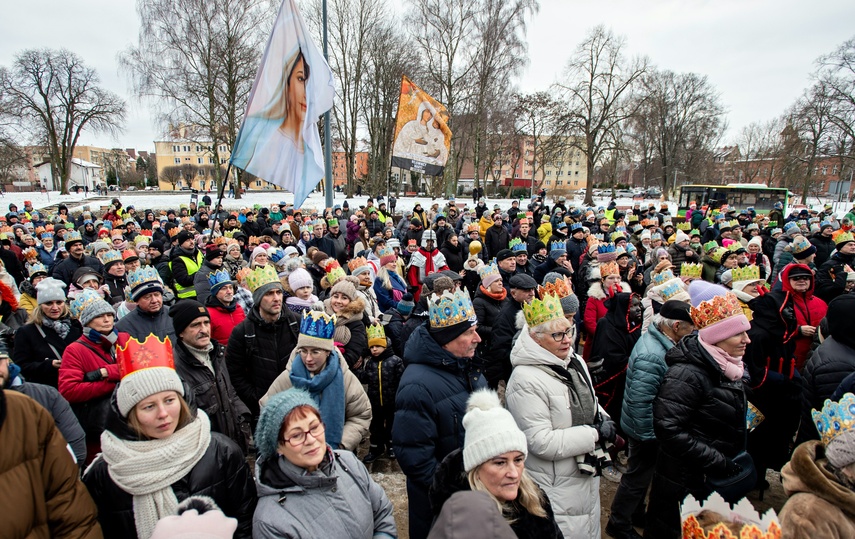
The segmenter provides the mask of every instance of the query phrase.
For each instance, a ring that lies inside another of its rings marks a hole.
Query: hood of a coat
[[[566,368],[569,358],[561,359],[556,356],[542,347],[534,341],[530,334],[528,325],[524,325],[513,347],[511,354],[511,362],[514,367],[522,365],[534,366],[539,365],[554,365]]]
[[[461,372],[469,361],[469,358],[458,358],[442,348],[436,340],[430,336],[427,323],[418,327],[412,334],[405,346],[404,355],[408,364],[422,364],[442,369],[456,373]]]
[[[855,520],[855,492],[839,483],[833,472],[828,469],[828,464],[824,454],[824,448],[818,439],[804,443],[796,448],[789,463],[784,466],[781,473],[784,490],[789,497],[800,492],[812,494],[830,503],[847,515],[850,520]]]
[[[815,278],[813,273],[807,265],[803,264],[794,264],[787,264],[781,271],[780,277],[782,288],[785,292],[792,294],[796,294],[789,282],[789,275],[796,267],[807,271],[810,273],[810,287],[805,295],[806,299],[813,296],[815,287]]]
[[[333,472],[333,466],[340,463],[331,448],[327,445],[327,455],[316,473],[307,474],[305,470],[291,463],[280,454],[271,459],[258,458],[255,468],[255,475],[257,491],[259,497],[309,491],[316,489],[326,489],[334,487],[337,482],[337,478]]]
[[[631,301],[633,297],[641,298],[637,294],[621,292],[608,299],[605,304],[607,309],[607,314],[604,316],[609,319],[614,327],[621,328],[626,328],[628,333],[633,333],[639,330],[641,326],[640,322],[632,327],[629,320],[629,310]]]
[[[829,302],[826,318],[831,336],[837,341],[851,348],[855,349],[855,335],[853,331],[852,321],[849,317],[855,310],[855,295],[851,294],[843,294]]]
[[[464,468],[463,453],[463,448],[458,448],[447,455],[436,469],[434,480],[429,492],[431,506],[434,510],[435,515],[439,513],[443,505],[455,492],[471,490],[467,477],[467,473]]]

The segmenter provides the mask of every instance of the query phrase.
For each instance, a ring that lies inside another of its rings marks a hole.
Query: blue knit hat
[[[285,417],[295,408],[302,405],[307,405],[312,407],[320,418],[317,403],[308,392],[302,389],[292,388],[276,394],[268,400],[266,405],[262,408],[256,429],[255,440],[259,456],[265,459],[270,458],[276,454],[279,443],[279,433]]]

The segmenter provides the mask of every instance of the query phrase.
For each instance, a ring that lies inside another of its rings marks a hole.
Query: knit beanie
[[[172,320],[174,329],[176,335],[180,335],[186,328],[198,318],[203,317],[207,317],[210,321],[210,315],[206,308],[202,304],[195,300],[190,299],[186,299],[176,303],[169,309],[168,313]]]
[[[167,367],[151,367],[134,371],[126,375],[116,387],[116,402],[122,417],[127,417],[129,413],[139,402],[152,395],[166,391],[174,391],[183,397],[185,396],[183,383],[174,369]]]
[[[266,405],[262,408],[255,432],[255,441],[259,457],[263,459],[269,459],[276,455],[279,444],[279,433],[286,416],[295,408],[299,406],[311,406],[319,419],[321,416],[318,405],[308,392],[302,389],[292,388],[276,394],[269,398]]]
[[[678,244],[684,241],[688,241],[690,240],[689,236],[685,234],[682,230],[678,230],[675,235],[675,239],[673,242]]]
[[[335,345],[334,334],[336,319],[335,315],[327,315],[324,311],[324,304],[321,302],[317,302],[312,307],[311,311],[304,311],[301,321],[300,330],[297,341],[296,348],[315,348],[332,352]]]
[[[755,245],[762,248],[762,239],[760,236],[756,236],[749,240],[747,245]]]
[[[190,239],[194,239],[194,234],[188,231],[184,230],[183,230],[177,234],[177,239],[178,245],[182,245],[185,242]]]
[[[81,299],[82,308],[78,311],[78,319],[83,327],[87,326],[91,321],[99,316],[106,314],[111,314],[115,315],[115,311],[107,302],[103,300],[97,292],[88,289],[77,296],[74,303]],[[86,296],[84,300],[83,296]]]
[[[159,520],[156,525],[150,539],[231,539],[237,528],[237,519],[228,517],[224,514],[212,499],[206,496],[192,496],[179,503],[177,514],[164,517]]]
[[[324,261],[330,257],[324,252],[319,250],[311,255],[312,262],[317,266],[321,266]]]
[[[720,312],[708,311],[713,307],[713,303],[716,297],[726,297],[729,293],[728,289],[720,285],[712,284],[702,280],[694,280],[689,286],[689,293],[692,306],[692,318],[699,331],[699,335],[706,343],[714,344],[749,330],[751,325],[741,310],[730,314]]]
[[[268,254],[267,249],[261,246],[257,246],[252,252],[250,258],[250,264],[252,264],[255,259],[255,257],[261,254],[265,254],[266,255]]]
[[[299,255],[299,250],[295,247],[292,245],[290,245],[284,249],[284,253],[285,257],[289,258],[293,255]]]
[[[352,276],[346,276],[338,281],[331,289],[330,296],[336,293],[340,293],[345,295],[352,301],[356,299],[357,291],[357,287],[359,283],[358,279]]]
[[[302,268],[298,268],[292,271],[288,277],[288,283],[292,290],[296,291],[301,288],[308,287],[313,287],[313,281],[308,271]]]
[[[39,305],[53,301],[66,301],[65,289],[66,285],[64,282],[54,278],[45,278],[36,285],[37,301]]]
[[[503,408],[495,391],[488,389],[480,389],[471,394],[467,403],[467,411],[463,419],[465,434],[463,449],[464,468],[467,473],[480,465],[497,456],[512,451],[518,451],[527,457],[527,443],[525,435],[519,428],[510,412]]]
[[[214,244],[209,244],[205,246],[205,259],[209,261],[219,258],[224,256],[218,245]]]
[[[89,245],[92,255],[95,256],[99,251],[104,250],[110,250],[110,246],[107,243],[99,241],[93,242]]]
[[[560,298],[561,305],[565,315],[576,313],[578,312],[580,305],[579,299],[573,292],[568,295]],[[555,272],[551,272],[546,274],[543,280],[544,285],[558,281],[563,280],[564,276]],[[513,288],[513,283],[511,285]]]
[[[399,313],[403,316],[409,316],[412,312],[415,306],[414,299],[413,295],[408,292],[403,295],[396,308]]]

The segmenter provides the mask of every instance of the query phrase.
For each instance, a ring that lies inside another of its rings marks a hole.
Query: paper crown
[[[208,228],[206,228],[202,230],[201,235],[206,236],[210,236],[212,232],[212,229]]]
[[[335,332],[336,315],[329,315],[322,311],[314,310],[303,311],[303,316],[300,327],[300,334],[318,339],[327,340],[332,340]]]
[[[618,264],[614,261],[608,261],[610,262],[603,263],[599,266],[601,278],[604,279],[608,276],[620,274],[620,268]]]
[[[839,246],[847,242],[855,241],[855,237],[852,233],[848,231],[838,230],[831,236],[836,245]]]
[[[133,290],[141,285],[154,282],[162,283],[161,279],[156,269],[152,266],[143,266],[128,274],[127,278],[129,287]]]
[[[387,343],[385,331],[381,324],[371,324],[366,328],[369,347],[377,345],[385,347]]]
[[[122,252],[117,250],[109,250],[101,256],[101,260],[104,266],[114,262],[120,262],[123,260],[122,256]]]
[[[762,517],[745,497],[732,507],[717,492],[713,492],[702,505],[690,494],[681,505],[681,519],[682,539],[782,539],[783,533],[777,515],[773,509],[769,509]]]
[[[225,283],[231,283],[232,281],[230,274],[225,270],[221,269],[214,272],[209,273],[207,280],[212,288],[220,284]]]
[[[123,345],[119,345],[116,350],[116,357],[121,380],[130,374],[147,368],[164,367],[175,370],[172,343],[168,336],[161,341],[158,336],[151,334],[142,342],[132,337]]]
[[[265,265],[265,266],[254,269],[245,277],[247,286],[252,293],[259,288],[264,285],[272,283],[280,283],[276,270],[270,265]]]
[[[566,276],[553,282],[547,282],[542,286],[538,286],[537,293],[540,298],[543,299],[548,295],[553,295],[560,299],[573,294],[572,284]]]
[[[691,263],[685,262],[681,264],[681,269],[680,271],[681,277],[694,278],[701,278],[702,275],[703,265],[698,263]]]
[[[80,293],[79,293],[69,306],[73,317],[78,319],[83,310],[90,305],[98,301],[103,301],[103,299],[98,293],[91,289],[85,289]]]
[[[676,227],[678,230],[687,231],[691,230],[691,222],[684,222],[676,224]]]
[[[715,241],[711,240],[711,241],[704,243],[703,246],[704,253],[708,253],[713,250],[718,248],[719,244]]]
[[[135,246],[145,245],[149,245],[151,241],[151,237],[140,234],[141,235],[139,235],[135,237],[134,242]]]
[[[327,281],[332,287],[337,281],[346,276],[346,274],[344,270],[335,259],[328,259],[327,263],[323,266],[326,273],[326,277]]]
[[[682,293],[687,294],[681,280],[674,278],[669,282],[665,284],[659,292],[660,297],[665,301],[667,301]]]
[[[327,221],[328,227],[338,227],[339,225],[338,219],[336,218],[332,218],[334,219],[330,219]]]
[[[712,251],[709,255],[712,260],[717,263],[721,263],[723,257],[731,251],[722,247],[721,247]]]
[[[360,256],[349,261],[348,264],[348,268],[351,273],[356,269],[369,264],[368,260],[365,258]]]
[[[732,278],[732,282],[760,280],[760,270],[759,266],[751,265],[743,267],[739,267],[731,269]]]
[[[132,258],[136,258],[139,259],[139,256],[137,252],[133,249],[130,248],[123,251],[122,252],[122,261],[126,261]]]
[[[377,251],[377,255],[381,260],[381,264],[384,257],[396,257],[393,248],[388,246],[384,246]]]
[[[489,264],[484,266],[478,270],[478,275],[483,283],[484,279],[490,276],[494,276],[502,279],[495,261]]]
[[[80,232],[76,231],[70,231],[64,235],[64,239],[66,246],[73,242],[83,241]]]
[[[173,227],[168,230],[168,235],[170,238],[174,238],[179,233],[180,229],[176,226],[177,227]]]
[[[471,300],[467,291],[462,290],[456,290],[453,294],[449,291],[444,291],[441,296],[434,294],[430,297],[429,304],[430,327],[435,329],[448,327],[467,322],[474,324],[477,320],[476,314]]]
[[[825,400],[823,407],[821,411],[814,409],[811,414],[823,444],[827,446],[834,438],[855,428],[855,396],[851,393],[846,393],[838,402],[834,402],[829,399]]]
[[[551,294],[548,294],[541,299],[534,298],[531,302],[523,305],[523,312],[527,325],[531,328],[550,321],[564,318],[564,312],[559,297]]]
[[[39,273],[47,274],[47,268],[43,264],[36,262],[37,263],[27,264],[28,275],[31,277]]]
[[[615,242],[622,239],[622,240],[626,240],[626,236],[624,232],[620,231],[614,231],[610,236],[611,242]]]
[[[224,236],[229,239],[234,238],[235,233],[239,231],[236,229],[231,229],[233,230],[228,230],[224,232]]]
[[[675,278],[674,272],[670,269],[666,269],[652,276],[652,285],[657,286],[664,284],[669,281]]]
[[[479,225],[476,223],[472,223],[467,226],[467,233],[476,232],[480,232]]]
[[[248,245],[259,245],[261,242],[260,238],[256,236],[250,236],[248,240]]]
[[[553,241],[550,248],[550,252],[558,251],[559,250],[566,250],[566,243],[563,241]]]
[[[139,232],[137,238],[142,238],[140,237],[146,238],[150,241],[153,235],[153,231],[150,229],[144,229]]]
[[[24,258],[30,261],[35,261],[39,259],[39,255],[37,251],[34,247],[29,247],[21,251]]]
[[[252,271],[249,267],[244,267],[237,271],[235,277],[238,282],[243,282],[246,278]]]
[[[40,233],[39,236],[41,240],[52,239],[53,239],[54,235],[53,232],[49,232],[45,231]]]
[[[696,307],[691,308],[690,315],[697,330],[700,330],[729,318],[743,314],[743,312],[737,296],[730,292],[723,296],[715,296],[711,300],[702,302]]]
[[[215,237],[212,241],[213,244],[218,246],[227,244],[228,240],[229,239],[223,236]]]
[[[518,252],[522,252],[527,250],[527,245],[522,242],[520,238],[515,238],[510,241],[508,246],[511,251]]]
[[[598,254],[610,254],[616,252],[616,248],[614,243],[604,243],[597,246],[597,250]]]

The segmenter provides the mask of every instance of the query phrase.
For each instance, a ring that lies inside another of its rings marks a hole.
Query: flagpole
[[[330,112],[329,110],[324,113],[324,164],[325,172],[324,176],[325,182],[325,205],[328,209],[333,207],[333,185],[331,155],[331,139]],[[323,50],[324,58],[328,61],[328,27],[327,0],[323,0]]]

